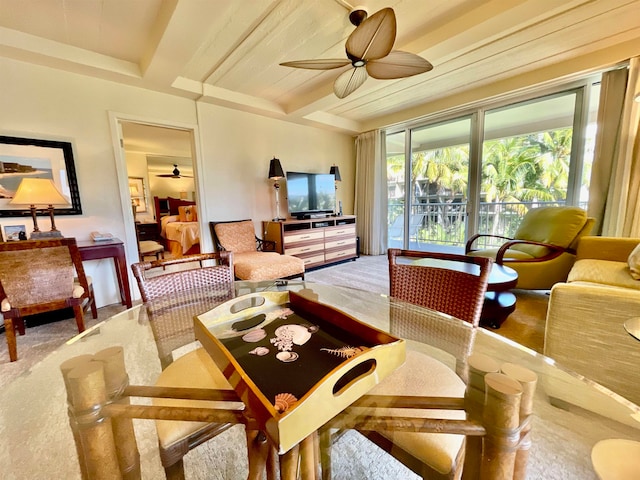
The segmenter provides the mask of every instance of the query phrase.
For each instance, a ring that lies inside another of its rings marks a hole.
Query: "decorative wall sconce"
[[[36,239],[62,237],[62,233],[56,229],[54,218],[54,206],[69,206],[70,204],[57,188],[51,179],[28,178],[24,178],[19,185],[17,190],[10,204],[21,205],[29,205],[34,226],[34,230],[31,234],[30,239]],[[40,231],[37,222],[37,206],[47,207],[51,222],[51,229],[48,233]]]
[[[279,180],[285,177],[280,161],[280,160],[274,157],[270,162],[268,178],[274,181],[275,198],[276,206],[276,216],[273,221],[285,220],[285,218],[280,216],[279,187],[280,189]]]

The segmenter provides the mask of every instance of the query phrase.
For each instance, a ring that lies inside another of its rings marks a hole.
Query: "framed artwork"
[[[131,197],[132,205],[136,207],[136,213],[143,213],[147,211],[146,199],[146,195],[144,183],[144,179],[141,177],[128,177],[129,185],[129,189]]]
[[[50,178],[68,201],[71,206],[59,207],[54,207],[55,215],[78,215],[82,212],[74,162],[72,144],[67,142],[4,136],[0,136],[0,217],[31,216],[30,209],[25,205],[14,205],[9,204],[23,178]],[[47,210],[39,210],[38,215],[48,215]]]
[[[26,225],[5,225],[4,229],[6,241],[14,241],[25,240],[27,239],[26,232]]]

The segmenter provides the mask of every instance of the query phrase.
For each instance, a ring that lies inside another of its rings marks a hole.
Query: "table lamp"
[[[341,181],[341,177],[338,165],[334,165],[330,167],[330,171],[329,173],[334,175],[334,181],[336,197],[336,203],[339,205],[339,209],[336,209],[336,215],[342,216],[342,207],[341,202],[338,202],[337,197],[337,183]]]
[[[67,206],[71,205],[57,188],[51,179],[31,178],[24,178],[19,185],[15,195],[9,203],[16,205],[30,205],[30,210],[34,225],[34,229],[29,238],[36,239],[62,237],[62,233],[56,229],[54,218],[54,205],[59,206]],[[48,232],[41,232],[38,227],[36,213],[37,215],[37,205],[42,205],[47,206],[51,222],[51,230]]]
[[[274,157],[270,162],[269,172],[268,177],[270,180],[274,180],[274,184],[276,205],[276,218],[272,219],[275,221],[285,220],[285,218],[281,218],[280,215],[279,190],[279,180],[285,177],[280,161],[280,160]]]

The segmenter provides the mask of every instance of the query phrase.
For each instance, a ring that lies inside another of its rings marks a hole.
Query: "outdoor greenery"
[[[543,204],[563,204],[566,199],[568,184],[572,134],[571,127],[519,136],[484,141],[482,157],[480,232],[508,235],[514,231],[522,217],[531,206]],[[462,244],[465,239],[464,221],[466,214],[467,191],[469,175],[469,145],[460,145],[413,153],[411,165],[411,214],[424,214],[421,227],[417,231],[420,240],[435,243],[447,243]],[[389,226],[404,212],[404,193],[403,184],[405,163],[403,154],[387,158],[387,169],[389,189]]]

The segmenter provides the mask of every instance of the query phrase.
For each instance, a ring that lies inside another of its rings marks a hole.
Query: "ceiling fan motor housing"
[[[349,15],[349,19],[351,23],[357,27],[368,17],[368,13],[364,7],[358,6],[351,11]]]

